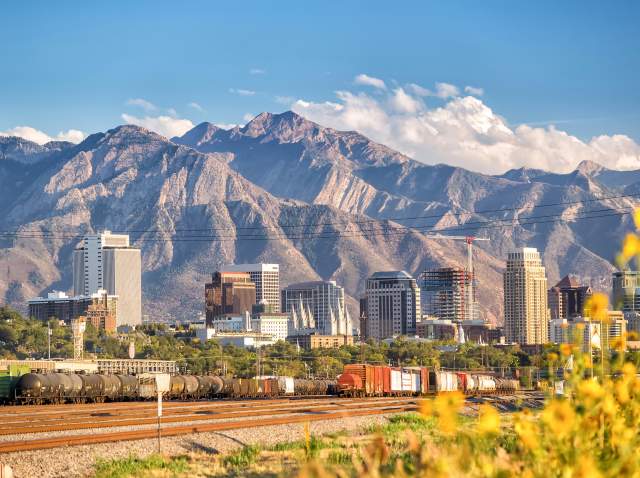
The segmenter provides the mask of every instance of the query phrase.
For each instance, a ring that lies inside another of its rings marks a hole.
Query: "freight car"
[[[408,367],[404,368],[361,364],[345,365],[343,373],[337,379],[337,393],[344,396],[412,396],[426,394],[429,390],[429,376],[425,367]]]
[[[151,400],[157,397],[156,382],[154,374],[147,373],[137,376],[100,374],[24,373],[17,379],[11,395],[6,401],[20,404],[71,403],[101,403],[107,401]],[[182,400],[228,398],[268,398],[293,395],[323,395],[336,393],[336,381],[296,379],[289,377],[262,377],[251,379],[232,379],[213,376],[175,375],[170,377],[170,389],[165,394],[167,399]]]
[[[520,388],[518,380],[499,378],[483,374],[472,374],[464,372],[452,372],[432,369],[425,367],[397,367],[377,366],[362,364],[345,365],[343,373],[338,377],[336,393],[343,396],[361,397],[366,396],[400,396],[404,395],[415,396],[459,391],[465,394],[474,395],[487,395],[516,393]]]

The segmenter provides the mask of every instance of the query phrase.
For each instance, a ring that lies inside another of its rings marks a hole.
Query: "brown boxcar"
[[[362,364],[354,364],[350,365],[345,365],[343,374],[351,374],[359,376],[362,382],[362,390],[363,394],[368,395],[373,395],[375,390],[374,385],[374,367],[370,365]]]
[[[384,366],[373,366],[373,395],[380,396],[384,395]]]
[[[429,376],[428,369],[425,367],[421,367],[420,370],[420,375],[421,383],[420,392],[422,395],[426,395],[429,391]]]

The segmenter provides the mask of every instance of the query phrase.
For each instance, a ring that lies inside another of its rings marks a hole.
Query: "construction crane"
[[[485,237],[465,236],[453,236],[438,234],[428,234],[424,236],[431,239],[462,240],[464,240],[467,244],[467,271],[469,275],[470,282],[467,293],[467,307],[469,318],[473,319],[475,317],[474,312],[473,289],[474,272],[473,271],[473,256],[472,245],[474,241],[489,241],[490,239]]]

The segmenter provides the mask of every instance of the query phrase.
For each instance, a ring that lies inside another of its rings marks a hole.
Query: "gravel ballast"
[[[101,459],[107,460],[127,457],[133,455],[141,458],[157,452],[157,439],[140,440],[70,447],[33,451],[11,453],[0,455],[0,463],[8,464],[13,468],[14,478],[36,478],[88,477],[92,476],[96,460]],[[304,424],[296,424],[267,426],[208,433],[202,433],[162,438],[162,453],[172,456],[193,453],[228,453],[244,446],[252,444],[268,446],[278,443],[298,440],[304,438]],[[341,431],[355,431],[372,425],[385,423],[388,415],[375,415],[310,422],[310,432],[317,435]]]

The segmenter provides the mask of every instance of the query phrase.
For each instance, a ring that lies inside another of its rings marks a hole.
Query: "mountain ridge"
[[[82,234],[102,228],[132,232],[132,241],[142,248],[144,311],[149,317],[191,317],[202,309],[202,286],[214,268],[233,262],[281,262],[284,284],[301,280],[334,279],[345,286],[353,316],[367,275],[376,270],[405,269],[415,275],[425,267],[466,265],[466,251],[463,241],[433,239],[423,234],[443,229],[461,235],[482,235],[491,239],[474,247],[480,306],[483,317],[500,323],[502,306],[501,273],[507,252],[517,246],[530,245],[541,249],[551,284],[570,272],[598,290],[608,287],[616,244],[632,224],[628,215],[585,220],[573,219],[599,208],[625,209],[639,204],[635,197],[602,199],[638,187],[639,171],[613,171],[585,162],[566,176],[533,169],[511,170],[502,175],[486,175],[447,165],[425,165],[355,132],[343,132],[323,127],[289,111],[281,114],[263,113],[242,127],[224,129],[206,122],[171,140],[138,126],[124,125],[88,137],[77,145],[33,146],[24,140],[0,139],[20,153],[0,157],[0,224],[3,231],[39,231],[55,237],[0,238],[0,269],[8,272],[0,277],[0,298],[23,309],[25,299],[55,288],[67,290],[71,287],[70,253]],[[540,216],[566,218],[558,222],[543,221]],[[494,227],[505,218],[511,226]]]

